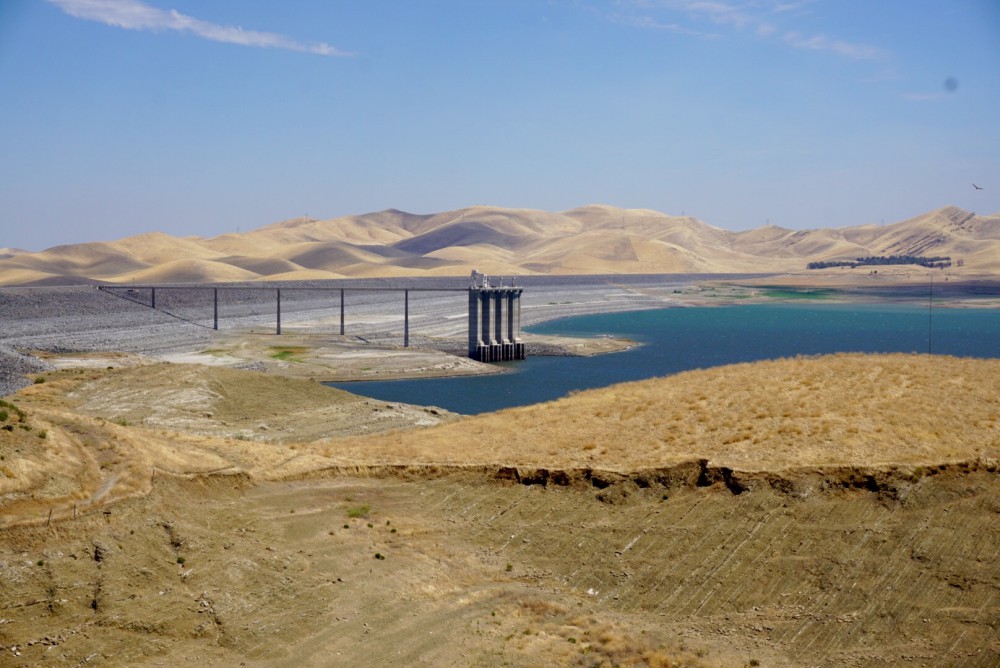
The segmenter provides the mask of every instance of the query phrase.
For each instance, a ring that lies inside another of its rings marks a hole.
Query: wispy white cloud
[[[752,30],[760,39],[769,39],[778,35],[787,46],[797,49],[825,52],[856,60],[875,60],[885,56],[881,49],[867,44],[850,42],[820,34],[809,35],[779,27],[807,10],[816,0],[619,0],[616,4],[619,9],[613,17],[617,23],[634,27],[667,30],[673,33],[715,37],[721,36],[718,32],[708,33],[698,28],[699,24],[709,23],[719,27],[737,30]]]
[[[785,34],[784,39],[785,43],[796,48],[802,49],[831,52],[851,59],[864,60],[876,59],[881,56],[881,49],[862,43],[852,43],[829,38],[824,35],[818,35],[806,36],[793,31]]]
[[[648,14],[667,14],[682,15],[691,20],[700,21],[708,21],[717,25],[732,26],[740,28],[756,23],[757,17],[757,2],[729,2],[721,0],[623,0],[617,4]]]
[[[355,54],[337,48],[325,43],[302,43],[280,34],[243,29],[242,27],[221,25],[182,14],[174,10],[165,10],[150,6],[138,0],[48,0],[69,15],[81,19],[99,22],[111,26],[131,30],[168,30],[189,33],[212,41],[263,48],[276,48],[328,56],[351,56]]]
[[[610,19],[616,23],[625,26],[651,30],[709,38],[719,37],[719,33],[710,33],[702,31],[697,31],[676,22],[664,22],[648,15],[640,15],[624,13],[616,13],[610,15]]]

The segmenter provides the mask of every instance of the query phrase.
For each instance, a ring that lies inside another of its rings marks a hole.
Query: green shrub
[[[353,518],[362,518],[367,517],[371,507],[367,504],[360,504],[362,505],[348,507],[346,512],[348,517]]]
[[[0,421],[4,421],[8,419],[10,415],[9,411],[13,411],[13,413],[17,415],[18,422],[25,422],[27,418],[26,413],[21,409],[13,404],[3,400],[0,400],[0,408],[5,409],[1,411],[4,416]]]

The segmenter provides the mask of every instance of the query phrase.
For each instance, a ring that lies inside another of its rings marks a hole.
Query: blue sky
[[[393,208],[423,214],[481,204],[559,211],[596,202],[693,216],[735,231],[770,224],[802,229],[898,221],[951,203],[982,214],[1000,213],[1000,3],[995,0],[213,0],[1,0],[0,5],[0,246],[36,250],[60,244],[113,239],[154,230],[182,236],[245,231],[295,216],[326,218]]]

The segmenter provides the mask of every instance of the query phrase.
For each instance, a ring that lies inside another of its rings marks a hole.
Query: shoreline
[[[112,297],[89,288],[0,288],[0,313],[6,326],[0,340],[0,396],[5,396],[30,383],[30,376],[52,369],[144,365],[166,362],[221,366],[326,382],[341,382],[442,377],[503,373],[498,367],[465,357],[465,307],[463,300],[432,293],[416,293],[411,299],[410,347],[401,346],[402,315],[392,293],[369,293],[349,305],[345,335],[329,333],[339,327],[339,310],[323,298],[305,296],[283,303],[282,335],[275,335],[270,303],[248,299],[225,307],[218,332],[205,324],[210,312],[193,298],[155,310],[142,304]],[[928,303],[939,308],[1000,308],[1000,278],[988,276],[946,276],[932,287],[925,274],[888,272],[847,276],[841,274],[703,275],[532,277],[525,289],[521,324],[526,327],[574,316],[667,308],[706,307],[775,303]],[[579,356],[622,351],[637,344],[627,339],[543,336],[524,333],[530,354]]]

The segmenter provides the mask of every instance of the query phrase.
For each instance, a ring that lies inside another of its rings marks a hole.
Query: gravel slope
[[[156,356],[209,349],[214,338],[212,286],[181,286],[157,291],[156,309],[150,308],[150,290],[104,292],[89,286],[62,287],[0,288],[0,396],[5,396],[30,383],[23,376],[49,369],[48,365],[24,352],[128,352]],[[308,283],[282,283],[281,317],[283,330],[339,333],[340,292],[329,288],[344,288],[348,335],[374,345],[399,346],[403,341],[403,288],[413,288],[409,295],[410,341],[413,347],[431,347],[457,353],[466,346],[467,278],[440,278],[436,279],[373,279]],[[528,277],[517,280],[526,289],[522,298],[522,326],[562,317],[591,313],[657,308],[678,303],[676,292],[707,276],[666,275],[662,276],[574,276]],[[241,290],[232,283],[219,293],[220,331],[275,331],[276,293],[271,290]],[[455,292],[429,292],[420,288],[450,288]],[[257,284],[251,287],[279,287],[279,284]]]

